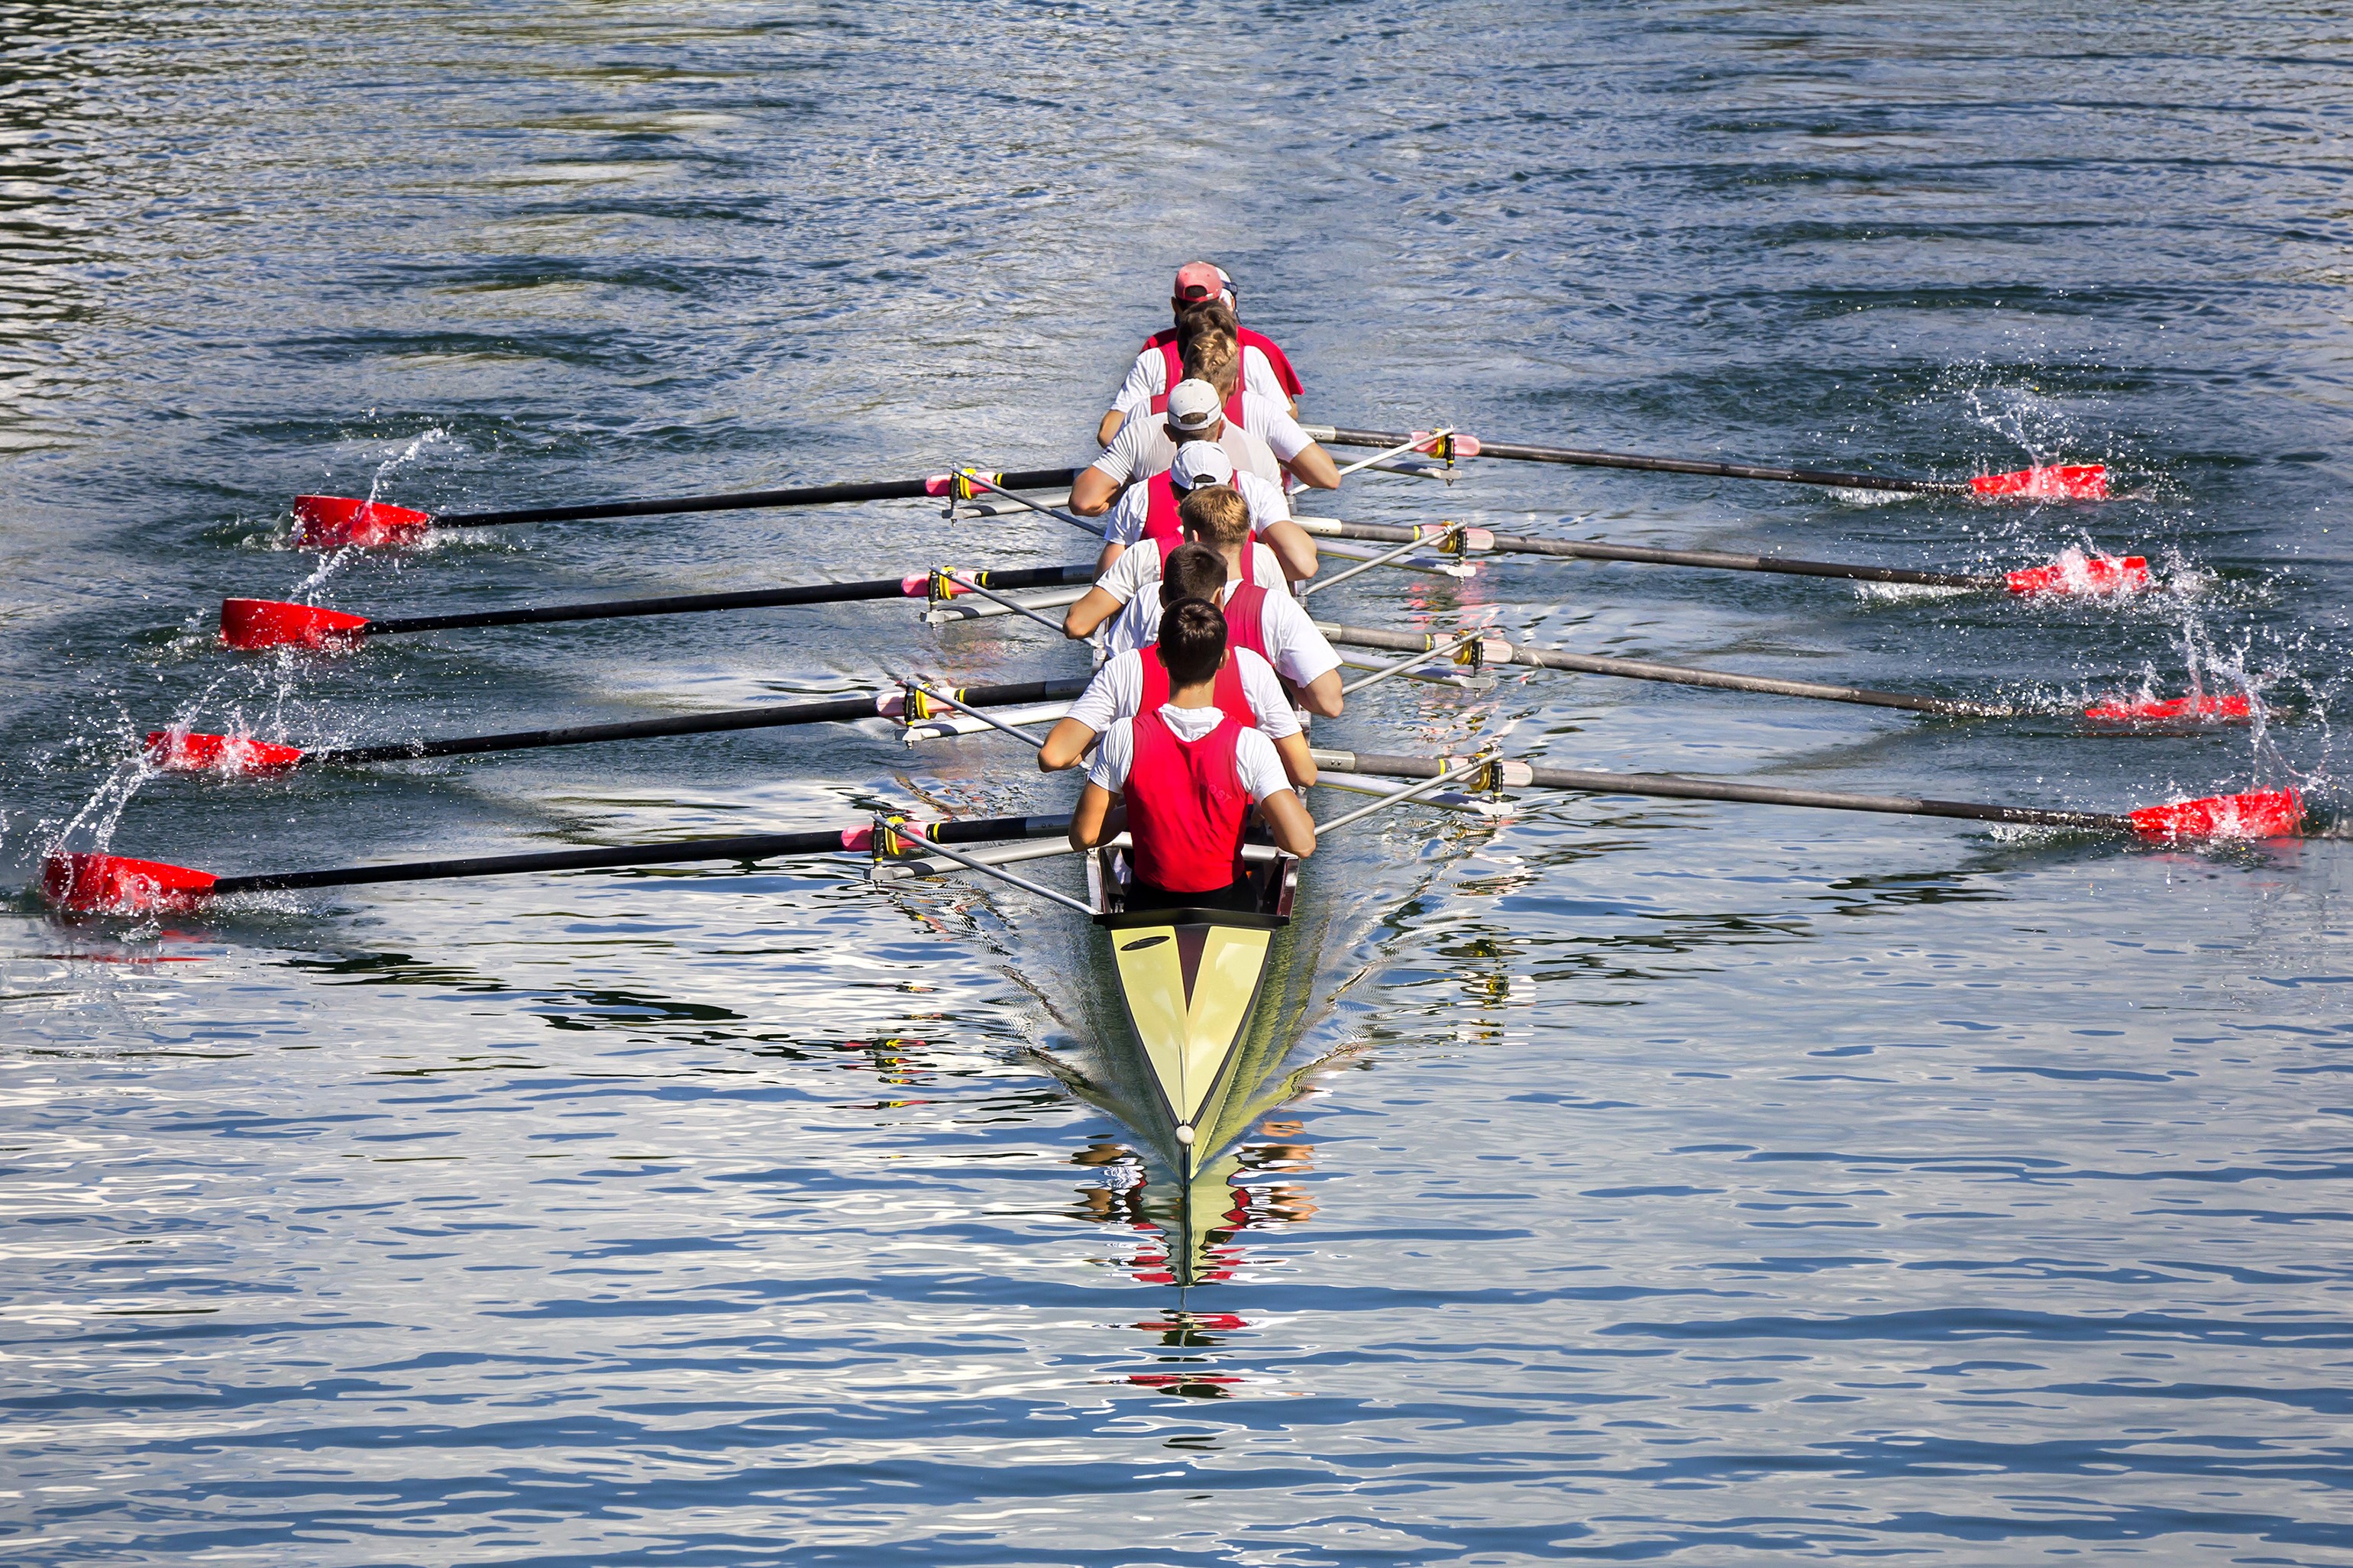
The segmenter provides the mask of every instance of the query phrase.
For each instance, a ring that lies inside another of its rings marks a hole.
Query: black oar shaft
[[[1826,577],[1839,579],[1976,590],[2006,588],[2006,579],[1997,576],[1940,573],[1712,551],[1681,550],[1498,534],[1492,535],[1492,550],[1562,557]],[[1300,524],[1311,534],[1376,542],[1405,543],[1417,536],[1412,528],[1303,518]],[[1425,533],[1433,545],[1440,541]]]
[[[876,716],[891,694],[868,693],[850,697],[790,705],[776,705],[655,719],[320,750],[304,754],[303,765],[353,765],[824,723],[853,722]],[[963,688],[960,698],[979,706],[1008,705],[1077,696],[1087,683],[1084,678],[1063,678]]]
[[[1480,440],[1479,455],[1503,460],[1766,481],[1831,487],[1918,493],[1972,494],[1968,482],[1931,481],[1892,476],[1652,456],[1489,441]],[[1309,427],[1308,434],[1330,444],[1373,448],[1393,448],[1415,438],[1407,432],[1381,432]]]
[[[855,482],[719,493],[701,496],[649,499],[434,515],[433,524],[442,527],[471,527],[734,510],[776,508],[923,498],[929,493],[925,479]],[[1017,471],[997,477],[1008,489],[1052,489],[1071,484],[1074,471],[1069,468]]]
[[[369,620],[360,630],[370,637],[439,630],[721,611],[918,597],[904,577],[797,585],[769,589],[649,598]],[[985,585],[994,588],[1022,588],[1091,581],[1094,574],[1091,564],[975,573]]]
[[[1502,639],[1489,639],[1487,662],[1498,662],[1493,649],[1498,643],[1505,651],[1500,662],[1620,678],[1837,702],[1956,716],[1977,717],[2011,716],[2015,711],[2008,707],[1841,685],[1755,676],[1651,662],[1577,654],[1513,644]],[[1335,643],[1404,651],[1429,650],[1434,641],[1425,634],[1390,631],[1317,621],[1317,629]]]
[[[861,829],[829,829],[818,831],[375,865],[221,878],[207,890],[216,895],[382,883],[459,879],[492,875],[714,862],[749,863],[793,855],[840,853],[857,848]],[[936,824],[924,836],[933,842],[961,842],[1049,836],[1067,831],[1070,819],[1067,815],[995,818]]]
[[[2128,834],[2137,831],[2130,815],[2063,810],[1915,798],[1790,789],[1653,774],[1618,774],[1528,766],[1526,786],[1596,794],[1619,794],[1779,805],[1794,807],[1956,819]],[[1318,765],[1337,770],[1409,779],[1430,779],[1464,760],[1321,751],[1314,753]]]

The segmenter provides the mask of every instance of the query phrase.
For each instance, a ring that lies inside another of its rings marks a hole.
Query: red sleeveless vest
[[[1239,661],[1229,656],[1218,673],[1213,690],[1216,707],[1244,726],[1257,727],[1258,717],[1249,700],[1240,674]],[[1168,674],[1157,657],[1157,641],[1138,651],[1142,676],[1139,715],[1155,712],[1170,700],[1172,686]]]
[[[1268,590],[1254,581],[1244,581],[1233,587],[1223,607],[1228,624],[1229,649],[1247,649],[1263,658],[1268,658],[1263,628],[1263,610]]]
[[[1236,762],[1236,747],[1242,726],[1229,715],[1200,741],[1182,742],[1158,715],[1156,706],[1144,710],[1133,721],[1134,758],[1124,791],[1137,875],[1152,887],[1176,894],[1218,892],[1233,885],[1244,874],[1241,850],[1250,801],[1241,784]]]
[[[1302,395],[1303,387],[1282,350],[1271,339],[1244,326],[1238,331],[1238,352],[1255,347],[1264,355],[1286,394],[1294,399]],[[1169,373],[1164,387],[1172,387],[1182,378],[1181,355],[1176,347],[1174,327],[1156,332],[1145,341],[1144,351],[1161,350]]]

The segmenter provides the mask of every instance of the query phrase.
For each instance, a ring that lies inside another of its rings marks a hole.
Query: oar
[[[2011,496],[2031,499],[2105,499],[2107,494],[2104,464],[2039,467],[1958,481],[1940,481],[1803,468],[1779,467],[1485,441],[1461,433],[1365,431],[1310,425],[1303,428],[1311,439],[1326,445],[1387,448],[1404,444],[1452,462],[1456,458],[1485,455],[1499,460],[1667,472],[1876,491],[1952,495]]]
[[[858,482],[483,512],[435,514],[368,499],[322,495],[299,495],[294,502],[299,544],[312,547],[375,546],[415,542],[430,527],[464,528],[733,510],[776,508],[948,496],[969,500],[971,489],[943,473],[918,480]],[[990,477],[1012,489],[1055,489],[1070,485],[1077,471],[1053,469],[995,474]]]
[[[346,867],[225,877],[187,867],[99,853],[56,853],[43,861],[43,894],[52,904],[71,911],[140,914],[186,908],[207,899],[241,894],[386,883],[464,879],[482,876],[711,862],[751,863],[794,855],[871,851],[876,829],[871,821],[852,828],[629,844],[587,849]],[[934,842],[970,842],[1049,836],[1068,832],[1070,818],[1064,815],[990,818],[923,824],[897,823],[889,831]]]
[[[893,688],[834,699],[797,704],[778,704],[654,719],[365,746],[313,749],[218,735],[165,730],[150,733],[145,738],[150,764],[162,771],[208,771],[241,777],[280,772],[298,767],[344,766],[824,723],[845,723],[903,713],[906,689]],[[955,706],[1011,705],[1074,697],[1085,689],[1085,677],[955,688]],[[917,688],[929,696],[940,695],[928,688]]]
[[[2263,790],[2174,801],[2116,813],[2075,811],[1903,797],[1799,789],[1658,774],[1617,774],[1538,767],[1514,760],[1498,763],[1497,787],[1533,787],[1604,795],[1615,794],[1758,803],[1806,808],[1968,820],[2094,832],[2168,842],[2207,838],[2258,839],[2301,835],[2306,804],[2295,789]],[[1433,779],[1458,768],[1462,759],[1315,750],[1313,755],[1319,768],[1411,779]]]
[[[1994,575],[1941,573],[1711,551],[1679,550],[1501,534],[1453,525],[1409,527],[1347,523],[1333,519],[1295,517],[1293,522],[1312,535],[1389,543],[1418,539],[1427,546],[1478,553],[1486,551],[1820,577],[1977,591],[2003,591],[2021,595],[2108,595],[2141,590],[2152,585],[2145,556],[2085,556],[2072,551],[2051,564]]]
[[[938,571],[878,579],[808,584],[758,590],[670,596],[413,617],[377,619],[315,606],[248,599],[223,600],[220,638],[231,649],[252,651],[288,645],[322,649],[350,646],[365,638],[442,630],[734,610],[906,598],[945,599],[980,584],[1014,588],[1090,583],[1095,575],[1090,563],[1070,566],[954,573]]]
[[[1314,626],[1333,643],[1435,654],[1453,652],[1458,662],[1518,665],[1608,676],[1852,704],[1965,717],[2014,717],[2021,710],[2012,707],[1831,684],[1744,675],[1666,663],[1576,654],[1514,644],[1506,639],[1472,634],[1440,642],[1441,634],[1398,632],[1318,620]]]

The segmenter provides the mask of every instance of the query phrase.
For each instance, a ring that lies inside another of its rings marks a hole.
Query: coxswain
[[[1248,509],[1237,493],[1219,485],[1203,489],[1187,497],[1192,535],[1217,550],[1227,567],[1228,582],[1219,600],[1229,618],[1234,644],[1261,654],[1293,691],[1298,705],[1317,715],[1337,717],[1342,711],[1340,660],[1297,599],[1264,587],[1251,577],[1245,552],[1250,537]],[[1158,596],[1137,594],[1119,614],[1103,643],[1106,658],[1149,644],[1158,636],[1161,609]],[[1065,618],[1065,634],[1085,637],[1093,631],[1076,612],[1094,596],[1092,588]]]
[[[1217,675],[1229,655],[1227,620],[1214,605],[1189,598],[1172,604],[1155,655],[1169,683],[1169,700],[1129,718],[1117,719],[1105,730],[1068,832],[1075,849],[1091,851],[1124,832],[1131,836],[1134,875],[1124,896],[1129,910],[1193,907],[1250,909],[1257,901],[1245,872],[1243,843],[1254,807],[1279,848],[1302,859],[1314,853],[1315,828],[1269,738],[1216,705]]]
[[[1107,448],[1128,416],[1166,396],[1180,376],[1181,334],[1188,313],[1215,302],[1231,313],[1236,308],[1236,292],[1229,275],[1210,262],[1193,261],[1179,269],[1171,298],[1173,326],[1149,337],[1130,368],[1113,406],[1099,423],[1098,444]],[[1279,402],[1294,419],[1303,386],[1283,351],[1265,335],[1238,327],[1237,335],[1242,353],[1242,384]]]
[[[1124,490],[1106,517],[1103,546],[1097,563],[1098,577],[1111,571],[1129,547],[1146,543],[1161,546],[1163,554],[1184,541],[1180,507],[1187,495],[1208,484],[1236,489],[1249,507],[1253,538],[1262,538],[1294,580],[1303,580],[1315,572],[1320,556],[1313,539],[1293,519],[1282,491],[1251,474],[1238,473],[1222,448],[1205,441],[1189,441],[1179,447],[1170,468]]]
[[[1156,708],[1169,698],[1170,683],[1153,646],[1124,652],[1101,666],[1085,690],[1050,733],[1038,756],[1040,771],[1059,771],[1078,765],[1113,722]],[[1293,787],[1303,789],[1316,781],[1315,765],[1298,720],[1271,665],[1256,652],[1229,645],[1227,659],[1215,676],[1215,703],[1222,711],[1263,733],[1272,742]],[[1186,598],[1214,603],[1226,583],[1227,565],[1212,547],[1191,542],[1169,554],[1158,586],[1165,626],[1166,608]]]

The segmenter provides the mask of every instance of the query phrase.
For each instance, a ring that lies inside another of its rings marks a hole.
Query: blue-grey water
[[[1528,797],[1504,825],[1404,810],[1310,866],[1291,1054],[1216,1181],[1196,1287],[1169,1284],[1177,1196],[1089,1054],[1083,948],[1057,907],[970,879],[878,890],[848,861],[355,888],[133,923],[0,907],[0,1558],[11,1563],[1316,1564],[2117,1559],[2308,1564],[2353,1558],[2353,1016],[2342,840],[2169,850],[1942,821],[1656,800]],[[209,640],[222,596],[299,597],[380,615],[1078,557],[1065,529],[907,504],[549,525],[330,559],[290,547],[289,497],[325,490],[455,509],[1073,461],[1179,260],[1215,256],[1303,372],[1314,420],[1951,477],[2053,460],[2111,463],[2121,500],[2000,507],[1583,470],[1473,463],[1457,482],[1358,478],[1321,512],[1968,570],[2030,566],[2072,546],[2146,553],[2170,586],[2124,604],[1856,592],[1844,584],[1499,557],[1469,582],[1378,571],[1332,593],[1344,620],[1442,627],[1475,611],[1537,643],[2037,705],[2036,717],[1979,723],[1520,671],[1483,694],[1393,682],[1318,732],[1327,745],[1435,752],[1490,736],[1551,763],[2108,810],[2260,784],[2340,800],[2353,369],[2353,23],[2332,6],[1610,4],[308,5],[0,4],[0,854],[16,888],[56,842],[239,872],[854,822],[871,807],[1057,811],[1071,796],[994,736],[910,751],[881,723],[234,780],[142,776],[134,737],[174,721],[311,745],[589,722],[863,688],[910,672],[1018,680],[1082,668],[1076,652],[1018,620],[934,630],[896,603],[407,638],[337,658],[231,656]],[[2104,737],[2069,703],[2189,684],[2264,695],[2262,730]]]

